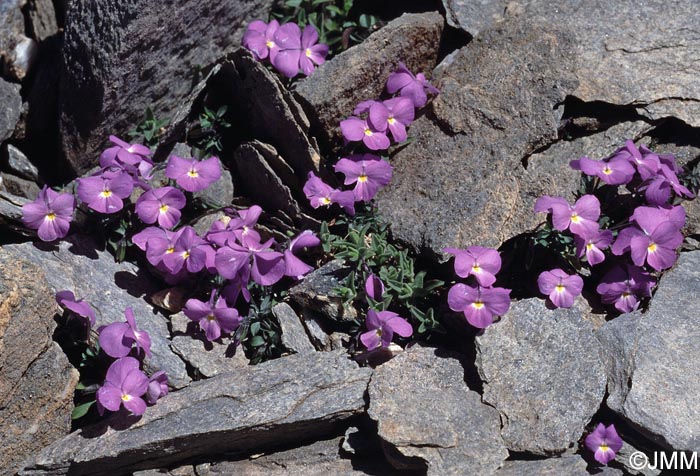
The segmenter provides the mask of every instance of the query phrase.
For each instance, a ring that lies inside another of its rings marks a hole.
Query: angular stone
[[[521,476],[525,475],[550,476],[588,476],[589,474],[586,469],[587,465],[586,461],[579,455],[556,458],[551,458],[540,460],[518,460],[506,461],[503,465],[494,475],[497,476]]]
[[[503,426],[501,433],[509,450],[544,455],[560,454],[574,447],[603,400],[605,389],[605,366],[601,358],[601,347],[593,332],[592,324],[582,319],[580,311],[573,309],[548,310],[543,300],[534,298],[515,302],[501,321],[487,328],[482,335],[476,338],[476,365],[484,386],[483,400],[500,411]]]
[[[221,57],[237,48],[247,25],[252,19],[266,17],[273,0],[250,0],[244,2],[229,0],[212,3],[193,0],[154,3],[148,0],[119,1],[115,0],[90,0],[71,3],[67,16],[63,54],[65,66],[61,81],[61,129],[64,152],[74,171],[83,172],[91,168],[110,134],[123,135],[141,121],[145,105],[150,105],[157,118],[170,118],[193,89],[192,72],[210,67]]]
[[[504,13],[511,0],[441,0],[445,9],[447,22],[450,26],[461,29],[473,36],[477,36],[480,31],[488,28],[504,18]]]
[[[27,0],[24,6],[25,14],[29,16],[29,21],[31,29],[29,33],[32,38],[39,42],[46,40],[49,37],[58,33],[58,28],[56,12],[52,0]]]
[[[433,349],[415,346],[376,369],[369,388],[370,404],[367,414],[378,423],[378,435],[386,442],[385,453],[391,464],[398,469],[421,469],[427,467],[428,475],[460,475],[467,474],[492,475],[508,455],[500,435],[500,423],[497,411],[482,403],[479,395],[468,388],[464,380],[464,368],[459,359],[452,355]],[[435,399],[439,394],[439,404]]]
[[[32,201],[38,196],[40,189],[36,183],[22,178],[9,173],[0,172],[0,188],[18,197],[22,197]]]
[[[249,362],[240,346],[236,347],[233,342],[209,342],[202,338],[199,338],[188,335],[177,335],[172,338],[171,346],[172,350],[191,366],[191,367],[203,377],[209,378],[221,373],[249,365]]]
[[[700,398],[700,383],[695,377],[695,370],[700,363],[700,349],[696,344],[700,334],[697,292],[700,287],[700,250],[681,254],[675,267],[663,275],[647,312],[620,316],[607,324],[597,332],[607,354],[608,368],[608,406],[629,421],[649,438],[664,446],[677,450],[700,451],[700,415],[696,403]]]
[[[0,3],[0,64],[7,66],[2,63],[8,63],[15,48],[22,39],[24,35],[24,21],[20,7],[20,0],[2,0]],[[0,74],[7,73],[0,70]],[[2,100],[0,104],[5,104]],[[0,138],[2,136],[0,128]]]
[[[234,187],[231,172],[227,169],[223,167],[221,177],[204,190],[194,193],[194,197],[202,200],[210,206],[217,208],[224,207],[230,205],[234,197]]]
[[[22,205],[30,201],[21,197],[17,197],[2,190],[0,186],[0,225],[5,225],[17,230],[17,231],[21,231],[25,230],[21,220],[22,216]]]
[[[294,355],[218,375],[210,379],[193,383],[187,388],[167,396],[126,429],[116,430],[109,425],[117,426],[119,415],[76,432],[44,449],[33,464],[22,471],[21,475],[54,474],[124,474],[132,471],[170,466],[182,461],[233,452],[243,453],[297,442],[301,439],[320,437],[331,432],[335,425],[363,412],[365,404],[364,397],[372,370],[359,368],[344,356],[320,352]]]
[[[461,50],[445,70],[438,82],[441,92],[432,103],[433,114],[422,116],[410,126],[410,135],[417,138],[393,156],[394,176],[389,186],[380,192],[377,199],[378,213],[390,224],[394,236],[420,250],[426,250],[440,256],[444,248],[476,245],[498,247],[502,242],[527,229],[530,222],[518,223],[513,217],[528,186],[523,160],[537,150],[556,141],[561,111],[555,109],[576,86],[572,61],[572,37],[548,26],[510,21],[484,32]]]
[[[71,235],[57,245],[51,245],[26,243],[5,245],[0,250],[0,259],[7,260],[25,259],[35,264],[45,272],[47,284],[53,293],[63,290],[72,290],[76,296],[86,300],[96,309],[96,325],[93,329],[93,337],[97,336],[96,330],[99,326],[124,321],[124,310],[130,306],[134,311],[139,328],[148,332],[152,341],[151,349],[153,356],[145,359],[145,367],[151,373],[160,370],[166,370],[171,385],[179,389],[190,382],[183,361],[171,351],[167,324],[164,318],[153,310],[141,297],[152,294],[156,289],[153,283],[135,265],[128,263],[116,263],[108,253],[98,250],[95,245],[87,236]]]
[[[53,294],[45,283],[45,275],[39,267],[23,258],[10,257],[0,249],[0,429],[0,460],[7,474],[15,474],[24,459],[32,456],[45,446],[67,434],[71,426],[70,415],[73,408],[73,395],[79,376],[57,344],[51,340],[56,326],[53,317],[57,308]]]
[[[437,12],[418,14],[406,14],[392,21],[361,43],[340,54],[317,69],[313,75],[299,82],[294,90],[311,119],[319,139],[326,144],[340,141],[339,121],[351,115],[358,102],[365,100],[378,98],[384,89],[386,80],[402,60],[412,72],[428,72],[435,67],[444,20]]]
[[[327,351],[331,350],[331,337],[324,329],[323,318],[309,309],[302,309],[301,314],[302,321],[312,343],[317,350],[323,351]]]
[[[0,104],[2,104],[0,111],[0,143],[11,137],[16,125],[19,120],[22,107],[22,103],[20,93],[20,85],[9,83],[0,78]],[[1,5],[5,3],[0,1],[0,9],[2,8]]]
[[[353,320],[356,316],[356,312],[353,306],[344,306],[342,300],[337,294],[336,290],[340,285],[342,281],[350,272],[349,268],[345,267],[342,260],[333,260],[306,275],[302,281],[289,290],[290,298],[301,308],[309,308],[333,320]]]
[[[6,163],[9,171],[25,179],[35,181],[35,182],[39,180],[39,172],[35,165],[31,163],[24,153],[11,144],[7,144],[7,158]]]
[[[282,345],[289,351],[295,353],[301,353],[314,352],[315,348],[310,341],[305,329],[299,317],[293,309],[287,303],[280,303],[272,308],[272,313],[279,323],[282,331],[281,338]]]

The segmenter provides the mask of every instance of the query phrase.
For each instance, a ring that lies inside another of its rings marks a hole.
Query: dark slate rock
[[[268,447],[296,443],[301,439],[317,438],[332,431],[333,426],[364,411],[364,397],[372,370],[359,368],[345,357],[329,353],[312,353],[294,355],[218,375],[213,378],[193,383],[184,390],[170,394],[127,429],[116,430],[109,425],[117,425],[118,414],[112,419],[78,431],[44,449],[33,464],[19,474],[72,474],[79,475],[102,474],[123,475],[137,470],[166,467],[191,458],[219,455],[223,453],[258,451]]]
[[[343,260],[333,260],[306,275],[301,282],[289,290],[290,298],[301,308],[309,308],[333,320],[352,320],[357,316],[354,308],[350,306],[345,306],[335,290],[340,286],[342,281],[349,273],[349,268],[345,267]]]
[[[580,311],[573,309],[548,310],[542,299],[528,299],[513,304],[501,321],[489,327],[476,340],[477,354],[476,365],[484,386],[483,400],[500,411],[503,424],[501,432],[509,450],[544,455],[558,454],[573,448],[584,432],[584,428],[598,409],[605,393],[605,366],[601,358],[601,347],[594,335],[592,325],[582,318]]]
[[[444,20],[437,12],[418,14],[405,14],[389,23],[366,40],[342,53],[318,68],[313,75],[299,82],[295,92],[317,128],[318,138],[323,142],[340,141],[339,121],[351,115],[356,105],[364,100],[377,98],[382,92],[389,74],[395,70],[399,62],[404,62],[412,72],[428,72],[435,67]]]
[[[190,381],[183,362],[170,349],[168,328],[165,319],[141,298],[157,290],[154,285],[135,265],[128,263],[115,263],[111,255],[103,251],[97,250],[94,243],[86,236],[72,235],[54,247],[50,245],[26,243],[5,245],[1,250],[6,256],[16,259],[26,259],[39,266],[45,273],[48,286],[54,293],[63,290],[72,290],[76,296],[89,302],[96,309],[96,325],[93,329],[93,338],[97,336],[96,330],[99,326],[125,320],[123,311],[130,306],[134,311],[138,327],[148,332],[152,341],[152,357],[145,360],[145,367],[150,373],[160,370],[166,370],[170,384],[176,388],[184,387]]]
[[[500,423],[497,411],[482,403],[479,395],[468,388],[464,380],[464,369],[459,359],[452,355],[444,355],[434,349],[416,346],[399,355],[378,368],[372,378],[369,389],[370,401],[369,416],[377,422],[379,437],[386,442],[385,453],[391,464],[398,469],[419,469],[427,467],[428,475],[452,475],[475,474],[487,476],[493,474],[508,455],[500,435]]]
[[[442,0],[446,13],[446,18],[449,25],[453,27],[461,29],[473,36],[477,36],[480,31],[488,28],[504,18],[506,9],[510,3],[509,0]]]
[[[324,324],[328,325],[327,321],[324,323],[323,317],[308,309],[302,309],[301,314],[302,321],[305,328],[312,343],[317,350],[326,351],[331,350],[331,337],[324,329]]]
[[[393,235],[420,250],[426,249],[440,256],[444,247],[464,247],[475,244],[498,247],[505,240],[528,229],[530,222],[522,223],[512,218],[530,184],[522,162],[533,152],[556,141],[561,112],[555,109],[576,86],[571,54],[573,50],[572,37],[547,25],[512,21],[488,30],[463,48],[441,75],[438,84],[442,91],[431,104],[433,114],[426,114],[411,125],[409,134],[416,138],[393,157],[394,176],[390,185],[379,193],[377,201],[379,214],[390,223]]]
[[[29,23],[30,29],[29,33],[32,38],[39,42],[43,41],[53,35],[57,34],[59,30],[57,19],[56,11],[52,0],[26,0],[24,8],[25,13],[29,18]]]
[[[194,88],[194,71],[205,70],[227,53],[237,48],[248,23],[255,18],[266,17],[272,0],[202,2],[198,0],[154,2],[147,0],[120,1],[116,0],[90,0],[71,3],[67,15],[63,53],[65,66],[61,81],[61,129],[64,152],[75,172],[83,172],[91,168],[110,134],[122,135],[141,121],[145,105],[150,105],[158,118],[170,118]]]
[[[177,335],[172,338],[171,349],[194,369],[200,376],[208,378],[231,370],[249,365],[249,362],[244,353],[241,347],[237,347],[231,342],[226,341],[222,342],[209,342],[202,336],[195,337],[190,335]],[[188,319],[189,323],[193,322]]]
[[[34,164],[28,159],[24,153],[9,143],[7,146],[6,166],[9,171],[25,179],[35,181],[35,182],[39,180],[38,170]]]
[[[15,48],[24,36],[24,21],[20,7],[20,0],[0,0],[0,64],[10,62],[12,56]],[[1,100],[0,104],[5,104]]]
[[[0,189],[3,189],[13,195],[25,198],[32,201],[36,198],[40,191],[40,189],[36,183],[22,178],[6,172],[0,172]]]
[[[303,353],[314,352],[315,350],[298,315],[287,303],[279,303],[271,309],[274,316],[279,322],[281,330],[281,344],[289,351],[295,353]]]
[[[22,103],[20,95],[20,85],[9,83],[0,78],[0,103],[2,107],[0,110],[0,143],[11,137],[16,125],[19,120],[22,107]]]
[[[23,258],[11,256],[0,248],[0,428],[0,459],[5,474],[14,474],[21,466],[23,460],[34,455],[45,446],[69,433],[71,426],[70,415],[73,408],[73,395],[79,376],[59,347],[52,339],[56,325],[53,318],[57,308],[52,290],[45,284],[46,276],[38,266]]]
[[[29,202],[26,198],[18,197],[3,191],[1,186],[0,188],[0,225],[8,226],[17,230],[21,231],[23,227],[21,219],[22,217],[22,205]]]
[[[577,455],[558,458],[552,458],[540,460],[520,460],[506,461],[503,465],[494,475],[497,476],[521,476],[525,475],[550,476],[588,476],[589,474],[586,470],[587,462],[580,456]]]
[[[607,353],[609,375],[608,388],[610,395],[607,402],[609,407],[621,415],[647,436],[662,445],[677,450],[700,451],[700,414],[697,410],[697,403],[700,399],[700,382],[694,377],[700,360],[700,348],[696,345],[700,334],[697,292],[700,287],[700,250],[681,254],[677,265],[662,277],[649,309],[645,314],[636,313],[616,318],[597,332]]]

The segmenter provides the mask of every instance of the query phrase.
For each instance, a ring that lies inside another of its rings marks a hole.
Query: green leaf
[[[256,335],[259,333],[261,325],[260,322],[253,322],[250,326],[250,332],[252,335]]]
[[[76,420],[84,416],[89,410],[94,403],[95,405],[95,400],[76,406],[71,414],[71,419]]]
[[[262,336],[256,336],[251,339],[250,344],[253,347],[259,347],[263,345],[264,345],[265,342]]]

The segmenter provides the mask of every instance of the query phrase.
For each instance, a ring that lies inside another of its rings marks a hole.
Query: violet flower
[[[407,138],[406,127],[414,120],[415,114],[415,110],[414,105],[411,99],[403,97],[396,97],[380,103],[375,101],[369,108],[369,115],[371,124],[384,132],[387,128],[396,142],[404,142]]]
[[[38,237],[43,241],[52,241],[66,236],[69,230],[70,224],[73,218],[73,214],[75,206],[75,200],[72,194],[64,193],[59,193],[54,191],[45,185],[35,200],[22,206],[22,221],[25,226],[31,229],[37,230]]]
[[[254,21],[249,24],[242,40],[243,46],[252,52],[255,58],[259,60],[265,59],[269,56],[271,62],[274,61],[279,48],[274,41],[274,35],[279,27],[278,21],[273,19],[267,24],[259,20]]]
[[[605,304],[613,304],[616,309],[623,313],[628,313],[637,309],[640,299],[646,297],[651,297],[651,290],[656,283],[649,273],[645,272],[642,268],[626,264],[625,268],[617,265],[605,274],[598,285],[596,291],[601,297],[601,301]]]
[[[176,225],[182,215],[180,211],[186,204],[186,199],[183,193],[176,188],[167,186],[149,190],[143,193],[136,202],[136,213],[143,222],[147,224],[152,224],[156,222],[163,228],[171,228]]]
[[[136,344],[137,349],[144,352],[147,356],[151,357],[151,340],[149,334],[145,331],[138,329],[136,323],[133,311],[130,307],[125,310],[126,322],[115,322],[104,327],[100,330],[99,339],[100,347],[110,356],[116,358],[124,357],[129,354],[134,344]]]
[[[274,36],[274,41],[279,47],[279,51],[272,63],[284,76],[291,78],[297,75],[300,69],[307,76],[312,74],[316,66],[324,63],[329,50],[328,44],[317,44],[319,38],[318,33],[313,25],[307,25],[302,32],[296,23],[287,23],[278,28]]]
[[[213,267],[214,259],[214,250],[208,242],[198,236],[195,230],[189,226],[185,226],[178,231],[173,244],[173,250],[162,255],[163,264],[171,274],[176,274],[184,268],[191,273],[196,273],[207,267]]]
[[[538,199],[535,204],[535,212],[552,213],[552,223],[554,228],[560,231],[569,230],[575,235],[584,237],[592,235],[598,230],[599,226],[597,221],[600,216],[600,201],[593,195],[588,194],[583,196],[577,200],[574,206],[570,206],[564,198],[558,197],[543,196]]]
[[[74,293],[69,290],[56,292],[55,298],[57,303],[64,308],[85,319],[86,319],[90,326],[94,326],[96,318],[95,317],[95,313],[89,303],[81,299],[80,300],[76,299]]]
[[[169,393],[168,382],[168,378],[165,372],[162,370],[155,373],[150,377],[146,394],[146,400],[148,404],[153,405],[161,398],[165,396]]]
[[[422,107],[426,104],[428,93],[433,94],[438,94],[439,90],[430,84],[422,73],[415,75],[409,70],[404,63],[400,62],[397,70],[389,76],[386,85],[387,93],[393,94],[400,90],[400,96],[410,98],[416,108]]]
[[[625,157],[619,156],[614,156],[607,160],[596,161],[585,157],[570,162],[570,165],[573,169],[578,170],[589,176],[593,176],[597,177],[606,184],[613,185],[627,184],[631,181],[635,173],[635,168]]]
[[[623,158],[636,167],[638,173],[642,180],[646,180],[659,172],[661,162],[659,156],[655,154],[645,147],[637,148],[633,141],[627,140],[624,147],[620,148],[611,156],[611,160],[617,157]]]
[[[385,287],[381,279],[377,276],[371,273],[365,281],[365,291],[368,297],[376,301],[383,301],[383,295],[385,291]]]
[[[469,324],[477,328],[482,329],[487,327],[493,323],[494,316],[500,316],[506,313],[510,306],[510,294],[511,290],[503,288],[475,287],[469,286],[462,283],[457,283],[448,291],[448,304],[451,309],[456,312],[463,312]]]
[[[374,198],[379,189],[387,185],[391,180],[393,168],[388,162],[373,154],[365,154],[363,155],[354,155],[348,158],[341,158],[334,167],[336,172],[342,172],[345,176],[344,185],[356,184],[353,190],[354,201],[363,201],[367,202]]]
[[[379,347],[389,347],[395,333],[402,337],[408,338],[414,333],[411,324],[394,312],[388,311],[377,311],[370,309],[367,314],[365,323],[368,330],[360,335],[360,340],[365,347],[369,350],[373,350]]]
[[[303,192],[309,200],[312,208],[316,209],[322,206],[328,206],[334,203],[339,205],[351,216],[355,214],[354,205],[355,199],[353,191],[341,191],[333,188],[326,184],[312,172],[309,172],[307,181],[303,188]]]
[[[576,296],[580,295],[583,288],[583,281],[581,277],[575,274],[570,275],[558,268],[549,271],[545,271],[540,274],[537,280],[538,287],[541,293],[548,296],[549,299],[554,306],[564,308],[570,308],[573,304]]]
[[[220,163],[218,157],[211,157],[207,159],[199,161],[193,158],[188,159],[170,155],[165,172],[166,177],[175,180],[180,187],[189,192],[197,192],[205,189],[220,178],[222,173]]]
[[[340,122],[341,131],[345,139],[350,142],[358,141],[362,141],[366,147],[372,150],[384,150],[389,148],[390,142],[386,134],[386,124],[383,124],[384,129],[381,129],[382,124],[376,125],[371,122],[371,119],[365,120],[352,116]]]
[[[78,198],[90,208],[98,212],[108,214],[119,212],[123,207],[123,200],[129,197],[133,189],[133,181],[130,175],[124,172],[113,174],[105,174],[77,179],[78,184],[77,189]]]
[[[694,194],[684,186],[680,182],[675,172],[664,164],[661,164],[657,175],[651,177],[640,186],[639,190],[645,192],[645,198],[650,205],[654,205],[661,206],[666,204],[672,196],[672,190],[675,195],[690,198],[694,198]]]
[[[105,382],[98,390],[96,396],[98,404],[98,410],[102,415],[105,409],[112,411],[118,411],[122,405],[133,414],[139,416],[145,412],[147,403],[141,398],[147,391],[149,383],[148,377],[139,369],[139,361],[132,357],[123,357],[112,363],[107,372]]]
[[[624,443],[617,433],[613,423],[606,428],[602,423],[599,423],[595,430],[585,438],[585,446],[594,453],[594,458],[601,464],[606,465],[611,461],[615,459],[616,453],[619,452]]]
[[[231,333],[238,328],[242,320],[235,308],[229,307],[224,299],[219,298],[214,305],[215,291],[212,291],[209,301],[206,303],[196,299],[189,299],[186,303],[183,311],[186,316],[199,324],[200,328],[204,331],[208,341],[215,341],[221,336],[222,332],[227,333]]]
[[[102,168],[107,168],[114,167],[122,169],[134,175],[140,175],[145,178],[149,179],[149,174],[153,167],[153,163],[150,157],[151,153],[149,148],[140,144],[130,144],[123,141],[115,136],[110,136],[110,140],[115,146],[108,148],[101,154],[99,163]]]
[[[179,237],[178,233],[156,227],[149,227],[132,237],[132,242],[146,253],[147,260],[154,266],[158,267],[162,266],[162,262],[164,257],[169,254],[174,253],[175,249],[174,242]]]
[[[296,257],[296,253],[306,248],[315,247],[321,244],[320,240],[311,230],[306,230],[302,232],[289,243],[288,249],[284,251],[284,258],[285,268],[284,275],[298,279],[300,279],[305,275],[314,269],[314,268],[305,263]]]
[[[454,269],[457,275],[462,278],[466,278],[471,275],[475,277],[480,286],[488,287],[493,285],[496,280],[495,276],[500,269],[502,264],[500,256],[497,250],[478,246],[471,246],[464,250],[448,248],[443,251],[455,255]]]
[[[579,236],[578,235],[573,238],[577,249],[577,256],[580,258],[585,255],[588,262],[591,266],[601,263],[605,260],[605,254],[601,251],[609,247],[613,240],[613,233],[609,230],[599,230],[589,237]]]
[[[252,234],[259,242],[261,238],[259,234],[254,228],[262,212],[262,208],[256,205],[254,205],[247,209],[237,210],[238,218],[233,218],[226,216],[221,219],[214,222],[209,231],[204,238],[219,247],[225,246],[231,240],[239,239],[245,235]]]

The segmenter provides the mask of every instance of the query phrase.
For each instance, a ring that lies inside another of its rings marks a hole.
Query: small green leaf
[[[250,332],[252,335],[256,335],[259,333],[261,324],[259,323],[261,322],[253,322],[250,326]]]
[[[71,419],[76,420],[84,416],[89,410],[94,403],[95,405],[95,400],[76,406],[71,414]]]
[[[259,347],[263,345],[264,345],[265,341],[264,340],[261,336],[256,336],[251,339],[250,344],[253,347]]]

